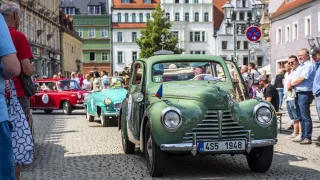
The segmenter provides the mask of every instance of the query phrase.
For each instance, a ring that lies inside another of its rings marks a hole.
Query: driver
[[[214,81],[220,78],[217,77],[215,77],[212,75],[211,66],[210,68],[210,63],[193,63],[194,70],[194,74],[195,76],[194,80],[199,80],[210,81]]]

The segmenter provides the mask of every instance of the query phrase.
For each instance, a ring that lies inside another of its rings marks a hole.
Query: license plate
[[[245,150],[245,140],[238,140],[236,141],[227,141],[209,142],[200,142],[199,145],[199,150],[200,152],[223,151],[232,151]]]

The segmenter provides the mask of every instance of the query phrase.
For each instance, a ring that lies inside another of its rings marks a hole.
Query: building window
[[[201,51],[195,51],[195,54],[201,54]]]
[[[244,41],[243,44],[244,47],[242,48],[246,50],[248,49],[248,41]]]
[[[204,14],[204,22],[209,22],[209,14],[210,13],[206,12]]]
[[[143,14],[141,12],[139,15],[139,21],[142,22],[143,22]]]
[[[292,32],[293,30],[292,35],[293,36],[292,39],[294,40],[298,40],[298,23],[294,23],[293,26]]]
[[[118,13],[117,16],[117,22],[121,22],[121,13]]]
[[[252,20],[252,13],[251,12],[247,12],[247,19]]]
[[[278,28],[276,32],[276,44],[281,44],[282,42],[282,32],[281,28]]]
[[[151,0],[143,0],[143,3],[146,4],[151,4]]]
[[[90,6],[88,7],[89,11],[89,15],[99,15],[100,13],[100,8],[102,7],[98,6]]]
[[[205,32],[206,31],[202,31],[202,42],[205,42],[206,41]]]
[[[245,16],[244,12],[240,12],[239,15],[240,20],[245,20]]]
[[[232,34],[232,26],[228,26],[226,23],[225,30],[226,30],[226,34]]]
[[[224,50],[228,49],[227,48],[228,41],[222,41],[222,49]]]
[[[75,8],[69,8],[69,15],[75,15]]]
[[[190,54],[193,54],[193,51],[190,51]]]
[[[185,21],[188,22],[189,22],[189,13],[187,13],[189,12],[185,13]]]
[[[102,54],[102,61],[108,61],[108,53],[104,52]]]
[[[62,8],[62,12],[65,14],[67,14],[67,8],[63,7],[65,8]]]
[[[118,64],[123,64],[123,52],[121,51],[120,50],[117,54],[117,60]]]
[[[190,32],[190,42],[193,42],[193,32]]]
[[[179,3],[179,0],[175,0],[175,3]]]
[[[189,0],[185,0],[185,3],[189,3]]]
[[[122,1],[120,2],[125,4],[126,3],[130,3],[130,0],[120,0]]]
[[[305,36],[308,37],[306,36],[311,36],[311,17],[309,16],[310,17],[306,17],[305,20]]]
[[[26,20],[27,26],[27,37],[30,41],[30,15],[27,15],[27,22]]]
[[[101,28],[101,37],[108,37],[108,33],[107,29],[103,28],[102,30]]]
[[[123,40],[122,36],[122,32],[117,32],[117,42],[122,42]]]
[[[137,34],[137,32],[132,32],[132,42],[136,42]]]
[[[165,15],[167,20],[170,21],[170,13],[166,13]]]
[[[239,50],[240,49],[241,41],[237,41],[237,49]]]
[[[129,17],[128,13],[125,13],[125,22],[129,22]]]
[[[245,8],[247,7],[247,0],[242,0],[242,7]]]
[[[197,11],[195,14],[194,20],[195,22],[199,22],[199,13]]]
[[[89,37],[91,38],[95,37],[95,29],[89,29]]]
[[[202,51],[202,55],[203,53],[205,56],[206,52],[207,51]]]
[[[200,42],[200,32],[194,32],[194,41],[196,42]]]
[[[177,31],[172,31],[173,35],[173,36],[178,38],[179,36],[179,32]]]
[[[151,16],[150,13],[147,13],[146,16],[147,20],[150,20]]]
[[[133,51],[132,54],[132,60],[133,62],[137,60],[137,51]]]
[[[79,37],[83,37],[83,30],[84,29],[80,28],[76,30],[78,31],[77,32]]]
[[[263,64],[263,57],[262,56],[258,56],[257,59],[257,66],[261,67]]]
[[[175,13],[175,21],[180,21],[180,14],[179,13]]]
[[[199,3],[199,1],[198,0],[194,0],[194,3]]]
[[[89,60],[91,61],[95,61],[95,52],[90,52],[89,57],[90,55]]]
[[[134,12],[132,15],[132,22],[134,22],[135,24],[136,20],[136,14]]]
[[[243,57],[243,65],[248,65],[249,61],[248,63],[248,57]]]
[[[290,26],[288,26],[290,25],[286,26],[285,33],[285,41],[287,44],[290,40]]]

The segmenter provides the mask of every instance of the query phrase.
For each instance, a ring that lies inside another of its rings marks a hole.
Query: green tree
[[[161,7],[159,3],[153,12],[152,11],[151,19],[147,21],[147,24],[145,29],[141,29],[140,34],[141,32],[141,37],[136,40],[137,43],[141,50],[140,55],[139,53],[140,58],[147,58],[152,56],[154,52],[161,50],[162,48],[166,50],[172,51],[176,54],[180,54],[184,51],[178,47],[178,38],[174,36],[172,32],[169,31],[170,27],[171,29],[171,24],[164,15],[165,15],[165,12]],[[162,41],[162,34],[164,37],[164,41]]]

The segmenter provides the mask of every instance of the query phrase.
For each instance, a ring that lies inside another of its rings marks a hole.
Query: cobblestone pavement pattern
[[[42,113],[34,114],[36,149],[35,160],[33,164],[23,170],[21,180],[100,180],[133,179],[152,179],[147,172],[145,161],[142,155],[139,151],[132,155],[126,155],[122,152],[120,133],[116,127],[108,128],[102,128],[98,122],[89,123],[85,118],[83,111],[76,111],[73,115],[67,116],[58,111],[50,115],[46,115]],[[207,156],[186,156],[170,157],[168,161],[168,167],[164,177],[155,179],[203,179],[207,180],[224,179],[263,179],[320,180],[320,149],[313,145],[300,145],[284,138],[288,135],[281,134],[278,136],[279,142],[275,149],[275,153],[272,167],[267,173],[252,173],[249,169],[244,156],[240,155],[231,156],[227,155]],[[316,118],[316,111],[312,110],[314,122],[314,127],[315,135],[320,135],[320,124]],[[288,120],[285,115],[284,124]]]

